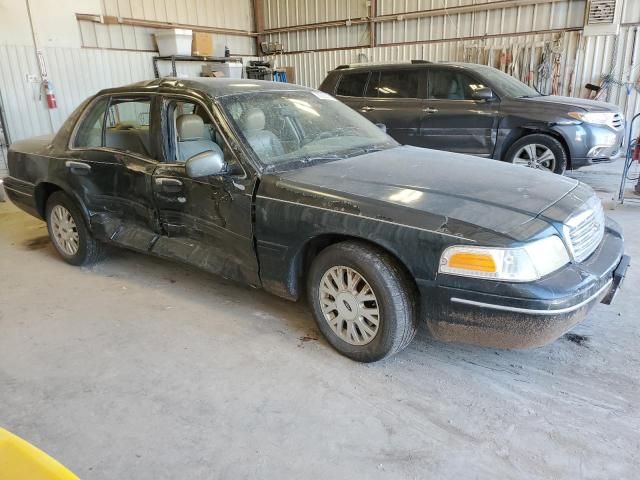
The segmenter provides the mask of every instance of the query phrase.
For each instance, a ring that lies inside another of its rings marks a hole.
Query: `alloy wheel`
[[[526,166],[532,168],[554,172],[556,167],[556,157],[552,150],[545,146],[540,144],[528,144],[519,149],[516,153],[513,160],[514,164]]]
[[[375,337],[379,330],[380,324],[380,310],[376,296],[367,280],[358,272],[350,267],[342,266],[335,266],[328,269],[324,274],[320,282],[319,291],[319,298],[321,310],[325,319],[335,334],[342,340],[351,345],[360,346],[370,343]]]
[[[79,236],[77,226],[69,210],[61,205],[56,205],[51,212],[51,228],[53,240],[58,248],[65,254],[69,256],[73,256],[78,252],[79,246]]]

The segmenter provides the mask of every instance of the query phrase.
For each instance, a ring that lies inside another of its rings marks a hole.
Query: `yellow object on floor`
[[[78,477],[54,459],[42,451],[4,429],[0,428],[0,480],[79,480]]]

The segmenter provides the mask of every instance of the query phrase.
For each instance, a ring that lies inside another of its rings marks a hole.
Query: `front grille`
[[[618,129],[622,128],[624,124],[624,120],[621,114],[617,113],[616,113],[613,118],[611,125],[613,128]]]
[[[600,200],[594,196],[585,205],[578,213],[573,216],[565,223],[566,235],[574,261],[581,262],[588,258],[596,249],[602,240],[604,235],[605,223],[605,218],[603,209]]]

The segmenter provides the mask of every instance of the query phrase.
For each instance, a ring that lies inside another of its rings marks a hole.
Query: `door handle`
[[[364,106],[359,110],[364,113],[370,112],[375,110],[375,108],[373,107],[368,106]]]
[[[156,185],[160,186],[162,190],[169,192],[178,192],[182,190],[183,183],[180,179],[164,177],[160,177],[155,179]]]
[[[431,114],[432,113],[437,113],[439,110],[435,108],[433,108],[427,107],[429,108],[425,108],[422,110],[423,112]]]
[[[89,173],[91,169],[91,167],[88,163],[73,161],[66,161],[65,166],[69,169],[71,173],[78,175],[85,175]]]

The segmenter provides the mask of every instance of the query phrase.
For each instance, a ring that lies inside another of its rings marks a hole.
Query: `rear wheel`
[[[54,193],[47,199],[46,212],[46,218],[49,236],[54,246],[62,258],[69,263],[77,266],[91,264],[104,257],[104,246],[91,236],[90,232],[87,228],[83,217],[75,202],[64,192],[59,191]]]
[[[330,246],[321,252],[313,262],[308,280],[308,293],[315,320],[320,330],[330,344],[343,355],[360,362],[373,362],[394,354],[405,348],[414,337],[417,329],[414,289],[408,276],[395,259],[383,251],[364,243],[348,241]]]
[[[532,134],[524,137],[515,142],[509,149],[505,156],[505,160],[511,163],[560,174],[564,173],[567,167],[567,154],[562,144],[555,138],[549,135],[543,134]]]

